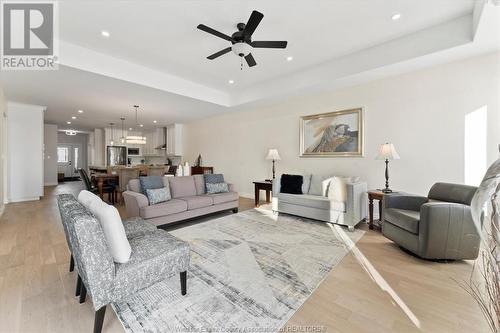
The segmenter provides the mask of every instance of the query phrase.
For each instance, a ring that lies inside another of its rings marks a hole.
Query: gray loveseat
[[[303,194],[297,194],[281,193],[281,176],[273,180],[273,185],[272,192],[273,196],[272,203],[272,209],[276,212],[289,214],[337,224],[347,226],[350,231],[353,231],[355,226],[361,221],[366,218],[366,198],[367,184],[356,179],[352,182],[345,183],[345,198],[342,202],[333,200],[327,196],[320,194],[321,190],[315,186],[315,178],[322,182],[328,181],[331,177],[320,177],[316,175],[303,175],[304,183],[302,189]]]
[[[425,259],[477,259],[480,243],[480,232],[473,221],[471,214],[470,203],[477,189],[476,187],[456,184],[442,183],[436,183],[431,188],[427,197],[418,196],[409,194],[396,194],[385,195],[383,201],[383,221],[382,229],[383,235],[405,249]]]
[[[189,244],[180,240],[166,232],[146,223],[142,219],[130,220],[124,225],[129,243],[132,251],[128,262],[121,264],[115,263],[109,251],[101,224],[97,218],[91,213],[70,194],[63,194],[58,196],[58,204],[62,222],[70,251],[78,271],[78,282],[76,294],[80,296],[80,303],[84,302],[88,291],[95,310],[94,333],[101,332],[104,317],[107,304],[121,300],[127,296],[175,274],[180,274],[182,295],[186,295],[187,272],[190,260],[190,251]]]
[[[231,210],[235,213],[238,212],[239,201],[239,197],[232,184],[229,184],[229,192],[213,194],[206,194],[204,175],[193,175],[195,176],[173,177],[163,177],[164,186],[169,186],[172,199],[168,201],[153,205],[149,205],[147,197],[141,192],[139,179],[132,179],[127,186],[128,190],[123,193],[127,214],[130,217],[138,216],[155,225],[162,225],[176,222],[226,210]]]

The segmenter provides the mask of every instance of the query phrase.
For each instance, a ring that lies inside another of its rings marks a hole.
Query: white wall
[[[56,185],[58,184],[57,175],[57,137],[58,131],[57,125],[49,124],[44,124],[44,186]]]
[[[8,111],[7,116],[8,170],[8,201],[12,202],[32,200],[37,200],[43,195],[44,173],[43,150],[44,135],[43,130],[43,113],[44,107],[40,106],[15,103],[9,102],[7,106]]]
[[[184,139],[185,159],[191,163],[201,152],[205,166],[214,166],[216,172],[224,173],[227,180],[236,184],[239,192],[247,196],[253,196],[253,181],[271,177],[271,162],[264,159],[269,148],[278,148],[282,158],[277,164],[277,172],[299,173],[304,171],[321,174],[359,175],[368,182],[369,188],[383,187],[384,181],[384,162],[375,159],[380,143],[393,142],[402,159],[390,162],[390,183],[392,188],[426,195],[432,183],[439,181],[464,183],[464,143],[465,116],[486,105],[488,118],[487,147],[487,164],[492,163],[498,156],[498,146],[500,139],[499,93],[500,89],[500,52],[372,82],[336,91],[314,95],[294,97],[274,106],[255,108],[225,114],[186,124]],[[356,108],[364,107],[365,139],[365,155],[361,158],[299,158],[299,116]]]
[[[0,86],[0,217],[4,210],[4,203],[6,199],[7,182],[6,167],[7,160],[6,151],[6,137],[7,139],[6,130],[7,102],[4,95],[2,88]]]

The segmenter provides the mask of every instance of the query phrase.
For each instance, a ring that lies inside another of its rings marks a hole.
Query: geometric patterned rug
[[[226,332],[234,329],[259,332],[277,332],[320,284],[327,275],[341,260],[365,232],[360,230],[350,232],[344,227],[283,214],[274,216],[267,206],[207,221],[171,231],[173,235],[188,242],[191,247],[191,265],[188,273],[187,296],[180,295],[179,275],[160,282],[131,296],[112,305],[126,332]]]

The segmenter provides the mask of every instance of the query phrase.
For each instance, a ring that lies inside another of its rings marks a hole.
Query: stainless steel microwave
[[[127,149],[127,155],[130,156],[142,156],[141,153],[141,148],[130,147],[128,148]]]

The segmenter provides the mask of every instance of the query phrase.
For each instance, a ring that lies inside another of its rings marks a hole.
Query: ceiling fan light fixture
[[[232,45],[232,52],[241,57],[247,56],[250,52],[251,54],[252,47],[248,44],[244,42],[238,42]]]

